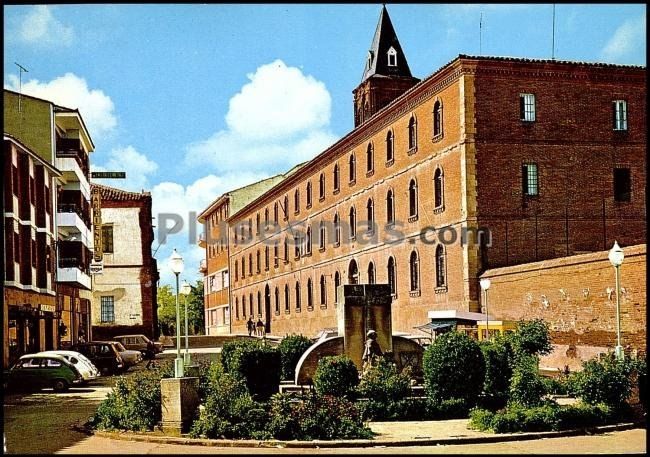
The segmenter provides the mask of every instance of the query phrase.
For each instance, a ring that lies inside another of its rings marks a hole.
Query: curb
[[[96,436],[112,439],[165,444],[207,446],[232,448],[236,447],[259,448],[340,448],[385,447],[423,446],[475,444],[527,440],[598,434],[646,427],[646,422],[640,421],[588,428],[558,431],[514,433],[510,434],[497,434],[479,437],[467,437],[381,441],[364,439],[354,440],[322,440],[300,441],[264,440],[203,439],[183,437],[157,436],[130,432],[97,431],[91,432]]]

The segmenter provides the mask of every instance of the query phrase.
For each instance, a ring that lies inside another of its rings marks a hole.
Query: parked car
[[[133,335],[124,335],[116,336],[112,339],[121,343],[125,347],[130,350],[137,350],[141,352],[145,358],[150,358],[156,354],[163,352],[163,344],[159,342],[153,342],[154,353],[150,354],[149,344],[150,342],[149,338],[141,334],[137,334]]]
[[[78,343],[72,346],[71,350],[78,352],[84,355],[99,369],[102,374],[113,374],[120,373],[125,368],[123,359],[117,349],[111,341],[94,341],[92,342]]]
[[[140,351],[134,350],[129,350],[124,347],[120,342],[115,341],[111,342],[115,347],[124,361],[124,371],[128,370],[131,366],[135,366],[143,360],[143,355]]]
[[[62,350],[41,351],[39,354],[50,354],[63,356],[66,360],[74,365],[84,378],[84,384],[100,376],[101,374],[97,368],[89,359],[79,352]]]
[[[27,389],[39,389],[51,387],[56,391],[65,391],[71,386],[83,382],[83,376],[75,366],[66,360],[63,356],[54,354],[28,354],[20,357],[8,372],[7,384],[10,389],[14,388]]]

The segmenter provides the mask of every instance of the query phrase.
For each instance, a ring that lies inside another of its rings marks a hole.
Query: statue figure
[[[367,339],[366,339],[364,352],[362,357],[363,365],[363,372],[365,372],[371,367],[376,365],[383,354],[379,345],[377,341],[377,333],[373,330],[369,330],[367,333]]]

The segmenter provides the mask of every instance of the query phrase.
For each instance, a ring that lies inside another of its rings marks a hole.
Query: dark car
[[[71,385],[83,383],[83,376],[76,367],[62,356],[51,354],[29,354],[21,357],[8,372],[7,377],[7,387],[10,389],[33,389],[52,388],[56,391],[66,391]]]
[[[94,342],[78,343],[72,346],[71,350],[79,352],[84,355],[104,374],[115,374],[124,371],[125,365],[123,360],[113,342],[107,341],[92,341]]]
[[[140,334],[135,334],[133,335],[122,335],[116,336],[112,339],[121,343],[127,350],[136,350],[141,352],[145,358],[151,358],[155,357],[155,354],[163,352],[163,345],[159,342],[152,342],[147,336]],[[153,348],[153,354],[152,352],[150,348]]]

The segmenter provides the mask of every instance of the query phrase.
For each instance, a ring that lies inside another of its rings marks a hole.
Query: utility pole
[[[18,111],[22,113],[22,105],[21,101],[22,95],[22,73],[24,72],[28,72],[28,70],[17,62],[13,62],[19,67],[19,90],[18,107]]]

